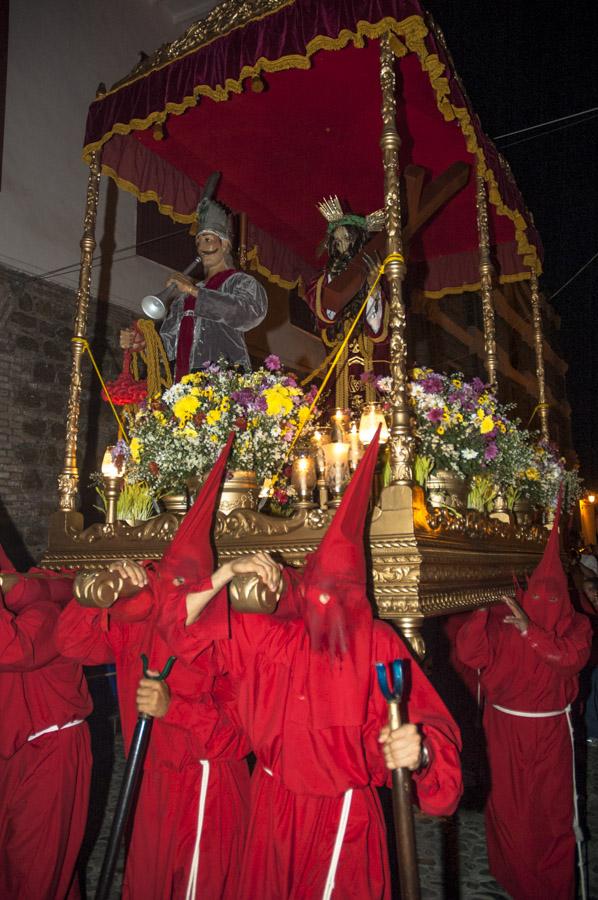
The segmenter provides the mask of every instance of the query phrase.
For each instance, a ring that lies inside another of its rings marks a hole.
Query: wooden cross
[[[404,255],[407,257],[409,243],[414,234],[426,223],[467,183],[471,166],[464,162],[456,162],[432,181],[424,189],[425,169],[415,165],[410,165],[405,168],[403,179],[405,183],[407,207],[407,221],[402,233]],[[349,263],[346,269],[329,283],[322,286],[322,307],[339,313],[362,287],[366,279],[368,268],[363,257],[367,255],[374,259],[377,255],[384,259],[386,246],[386,233],[384,230],[375,234],[362,249]]]

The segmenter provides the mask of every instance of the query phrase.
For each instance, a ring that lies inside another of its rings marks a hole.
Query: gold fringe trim
[[[447,122],[456,120],[465,138],[467,150],[477,159],[477,170],[487,183],[489,199],[499,214],[507,216],[514,224],[518,252],[522,257],[525,265],[534,268],[538,275],[542,270],[536,247],[529,243],[527,235],[527,224],[519,211],[511,209],[503,200],[494,173],[487,163],[483,150],[479,145],[468,109],[453,106],[449,98],[450,89],[444,66],[436,54],[429,53],[423,40],[428,33],[427,26],[420,20],[421,28],[412,28],[404,37],[409,50],[417,54],[422,68],[428,75],[436,96],[437,107]]]
[[[248,251],[246,257],[249,264],[249,269],[257,272],[267,278],[267,280],[287,290],[297,289],[300,297],[305,297],[305,287],[302,276],[293,281],[289,281],[284,279],[267,268],[259,259],[259,248],[255,244],[252,249]]]
[[[288,55],[273,61],[260,57],[253,66],[244,66],[236,79],[226,79],[225,84],[213,88],[205,84],[196,86],[191,96],[185,97],[181,103],[167,103],[164,109],[155,111],[144,119],[133,119],[126,123],[118,123],[98,141],[84,147],[83,158],[89,163],[92,152],[99,150],[114,134],[126,135],[135,130],[144,130],[168,114],[181,115],[204,95],[217,102],[225,101],[231,93],[242,93],[244,79],[258,76],[263,72],[269,73],[291,69],[310,69],[312,56],[319,51],[339,51],[350,43],[357,48],[363,48],[366,39],[378,39],[382,34],[391,33],[391,47],[397,57],[405,56],[408,51],[417,54],[422,70],[427,73],[436,96],[437,107],[447,122],[456,120],[465,138],[467,150],[477,159],[477,170],[487,183],[489,199],[499,214],[507,216],[514,224],[518,252],[522,257],[525,265],[534,269],[538,276],[543,270],[536,249],[528,240],[526,223],[520,212],[507,206],[502,197],[493,170],[488,166],[483,150],[479,145],[468,109],[453,106],[449,98],[450,88],[444,65],[436,54],[428,52],[424,40],[429,32],[423,18],[413,15],[398,23],[393,17],[386,17],[374,24],[359,20],[355,32],[344,28],[336,38],[320,35],[308,42],[305,54]],[[154,191],[141,192],[134,184],[118,178],[115,172],[107,167],[102,167],[103,171],[143,202],[154,200],[160,205]],[[192,222],[194,216],[182,216],[166,206],[159,208],[175,221]],[[156,69],[137,77],[142,79],[152,74]],[[266,269],[262,274],[274,281]],[[202,48],[194,48],[188,56]],[[275,283],[288,284],[281,279]],[[126,86],[122,84],[114,93]],[[162,68],[172,64],[168,61]],[[263,18],[273,14],[268,12]]]
[[[269,73],[292,69],[311,69],[311,57],[321,50],[332,51],[341,50],[351,42],[357,48],[364,48],[365,39],[375,39],[388,32],[395,32],[391,43],[393,51],[398,57],[406,55],[407,50],[396,35],[410,30],[409,22],[420,17],[412,16],[400,23],[389,17],[385,18],[374,24],[363,21],[358,22],[355,32],[344,28],[336,39],[326,36],[317,36],[308,43],[305,54],[293,54],[271,61],[262,56],[252,66],[244,66],[236,79],[226,79],[224,86],[219,85],[214,88],[204,84],[195,86],[192,95],[186,97],[179,103],[167,103],[164,109],[155,111],[143,119],[132,119],[127,123],[115,123],[111,130],[103,135],[101,139],[84,147],[83,152],[83,159],[88,162],[92,153],[98,150],[115,134],[126,135],[135,130],[145,130],[167,114],[181,115],[189,108],[196,105],[201,96],[208,97],[216,102],[226,101],[231,93],[241,94],[243,87],[243,81],[248,78],[259,76],[262,72]],[[106,98],[127,85],[122,85],[117,89],[105,95]],[[138,77],[145,78],[159,68]],[[198,52],[199,47],[187,54]],[[163,68],[173,63],[164,63]]]
[[[481,282],[476,282],[452,287],[448,287],[438,291],[433,291],[423,290],[423,294],[426,298],[433,299],[441,299],[445,296],[452,295],[457,295],[469,292],[476,292],[481,290]],[[530,274],[527,270],[526,272],[511,274],[512,275],[499,276],[498,281],[501,284],[514,283],[529,280]]]

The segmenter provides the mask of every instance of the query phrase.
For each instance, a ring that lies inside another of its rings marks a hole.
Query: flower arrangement
[[[306,421],[315,390],[304,393],[293,374],[283,373],[279,358],[273,355],[265,360],[263,367],[249,373],[229,366],[223,361],[207,364],[199,371],[188,375],[158,396],[149,399],[136,415],[132,429],[125,479],[130,482],[145,481],[156,495],[182,489],[190,476],[202,477],[209,471],[231,431],[237,432],[228,468],[255,472],[260,484],[278,472],[299,426]]]
[[[488,387],[478,377],[467,383],[462,374],[458,373],[448,376],[428,369],[416,368],[409,386],[409,394],[416,425],[416,451],[420,459],[419,472],[430,472],[429,460],[433,460],[434,468],[448,470],[464,478],[492,469],[493,462],[499,454],[499,439],[508,432],[509,424],[506,407],[500,405]]]

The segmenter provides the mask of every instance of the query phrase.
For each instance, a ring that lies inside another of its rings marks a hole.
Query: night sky
[[[486,133],[492,137],[598,106],[598,3],[587,0],[571,0],[565,3],[545,0],[423,0],[442,29],[455,64]],[[598,109],[585,124],[562,123],[495,141],[511,168],[541,235],[545,249],[544,274],[539,285],[548,298],[598,251]],[[554,305],[561,318],[562,352],[569,365],[567,388],[572,410],[573,440],[588,487],[598,488],[598,370],[597,360],[598,258],[554,299]]]

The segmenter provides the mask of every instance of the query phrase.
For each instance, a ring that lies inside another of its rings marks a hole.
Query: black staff
[[[130,814],[135,802],[148,746],[154,717],[142,712],[138,717],[121,785],[119,797],[101,870],[95,900],[108,900],[122,838]],[[173,656],[169,657],[162,671],[157,675],[149,675],[148,670],[148,658],[142,653],[143,677],[161,681],[168,677],[176,658]]]
[[[419,900],[420,894],[411,793],[411,772],[406,768],[393,769],[392,780],[393,814],[401,896],[402,900]],[[375,663],[379,686],[387,702],[388,708],[388,719],[391,732],[401,727],[400,705],[403,691],[403,667],[400,658],[391,662],[392,680],[392,690],[389,685],[386,665],[381,662]]]

